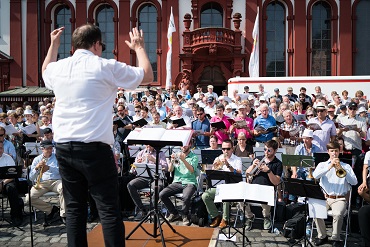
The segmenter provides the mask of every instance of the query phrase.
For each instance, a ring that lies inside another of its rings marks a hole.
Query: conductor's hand
[[[54,30],[50,33],[51,43],[53,45],[57,47],[61,46],[60,45],[60,37],[63,32],[63,31],[65,28],[66,27],[61,27],[59,28]]]
[[[143,32],[144,31],[140,30],[140,33],[136,26],[135,28],[132,29],[132,32],[129,32],[129,35],[131,40],[130,42],[126,40],[125,42],[129,48],[135,51],[138,49],[143,48],[144,48],[144,43]]]

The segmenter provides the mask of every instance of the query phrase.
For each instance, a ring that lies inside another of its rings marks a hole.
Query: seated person
[[[222,154],[214,160],[212,170],[219,170],[237,173],[242,173],[242,162],[240,158],[233,154],[233,142],[229,139],[227,139],[222,142],[222,148],[223,154]],[[223,203],[223,216],[221,217],[218,212],[217,208],[214,202],[216,192],[216,188],[210,188],[202,194],[202,198],[206,206],[208,212],[212,220],[211,227],[215,227],[220,226],[218,227],[223,228],[228,225],[229,215],[229,203]]]
[[[295,150],[295,155],[300,155],[313,156],[315,152],[316,153],[321,151],[320,150],[316,145],[312,143],[313,137],[313,131],[309,129],[305,129],[302,135],[303,143],[297,146]],[[292,175],[291,178],[293,178],[312,179],[312,177],[309,177],[312,171],[312,168],[308,168],[311,172],[307,173],[307,168],[304,167],[298,167],[298,171],[297,172],[297,167],[293,166],[294,167],[291,167],[292,171]]]
[[[217,136],[213,135],[211,135],[209,139],[209,145],[211,146],[205,149],[210,150],[217,150],[219,149],[218,144],[218,140]]]
[[[23,218],[22,212],[22,208],[21,204],[19,200],[23,200],[18,197],[18,191],[14,179],[0,179],[0,193],[4,193],[8,198],[11,210],[10,212],[12,225],[16,227],[20,226],[22,224]],[[15,166],[15,163],[12,157],[4,152],[4,145],[1,141],[0,144],[0,167],[13,166]]]
[[[276,157],[276,153],[278,148],[278,144],[275,140],[270,140],[265,143],[264,152],[264,157],[258,157],[254,160],[252,164],[246,171],[247,180],[253,184],[256,184],[272,186],[276,186],[279,184],[283,169],[282,162]],[[271,206],[265,204],[261,204],[262,210],[262,214],[264,218],[264,229],[267,230],[271,228],[271,221],[270,216]],[[245,230],[249,231],[252,227],[255,216],[251,211],[249,204],[247,204],[245,208],[246,216],[246,225]],[[247,175],[253,173],[255,175]]]
[[[35,157],[30,168],[29,179],[32,181],[36,181],[30,192],[31,196],[31,204],[36,208],[46,214],[45,223],[52,219],[60,212],[60,217],[65,224],[65,206],[63,194],[62,183],[61,177],[59,172],[59,168],[55,153],[53,153],[53,143],[48,140],[43,140],[40,145],[42,152],[42,154]],[[49,191],[57,192],[59,195],[60,211],[57,206],[53,206],[39,198]],[[26,198],[27,203],[29,199],[29,194]]]
[[[357,185],[357,179],[350,165],[342,162],[338,159],[340,146],[337,142],[329,142],[326,147],[329,155],[329,160],[319,163],[313,173],[313,177],[316,179],[320,179],[320,185],[325,193],[327,208],[331,208],[333,212],[333,229],[332,234],[333,246],[342,246],[340,239],[340,232],[342,228],[344,214],[347,207],[346,196],[352,186]],[[315,240],[315,245],[318,246],[328,242],[328,237],[326,233],[326,228],[324,219],[314,219],[317,227],[318,236]],[[341,178],[336,175],[337,169],[344,169],[347,174]]]
[[[197,187],[198,163],[198,156],[191,151],[191,147],[192,143],[190,142],[188,146],[181,147],[181,152],[171,155],[171,161],[168,165],[168,171],[170,172],[174,171],[174,178],[172,184],[169,185],[160,192],[159,197],[166,207],[170,215],[166,219],[167,221],[172,222],[180,218],[179,213],[173,204],[170,198],[172,196],[179,193],[183,193],[183,198],[182,215],[183,225],[190,225],[190,222],[188,218],[192,196],[195,192]]]
[[[247,144],[247,141],[246,136],[244,132],[240,132],[237,137],[237,144],[234,148],[234,150],[233,152],[236,156],[241,157],[246,157],[253,158],[253,146]]]
[[[127,184],[127,188],[133,201],[138,209],[138,211],[134,219],[135,221],[139,221],[144,218],[146,214],[146,210],[140,198],[138,190],[143,189],[149,187],[150,183],[153,182],[150,178],[138,176]],[[156,151],[151,145],[146,145],[146,148],[140,151],[137,155],[135,159],[135,163],[139,163],[156,164]],[[161,165],[163,170],[166,171],[168,167],[164,153],[160,151],[159,156],[159,165]],[[159,189],[164,188],[161,184]],[[152,188],[154,189],[154,184],[152,184]],[[160,182],[161,183],[161,179]]]

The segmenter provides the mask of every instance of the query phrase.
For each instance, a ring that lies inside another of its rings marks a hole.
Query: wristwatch
[[[271,172],[270,168],[266,173],[270,173]]]

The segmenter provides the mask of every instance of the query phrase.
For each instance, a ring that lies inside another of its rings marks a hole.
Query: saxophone
[[[37,178],[36,183],[34,186],[34,188],[38,190],[39,189],[41,188],[41,184],[40,186],[42,175],[43,177],[43,169],[44,165],[46,165],[48,158],[47,158],[43,156],[42,160],[41,161],[42,165],[43,164],[41,168],[38,169],[38,174]]]

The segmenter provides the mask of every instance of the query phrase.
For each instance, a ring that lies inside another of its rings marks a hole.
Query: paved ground
[[[34,240],[34,246],[39,247],[62,247],[67,246],[66,229],[64,224],[58,220],[46,228],[42,227],[43,221],[43,214],[39,211],[37,214],[37,221],[33,222]],[[5,221],[0,222],[0,246],[4,247],[13,246],[21,247],[26,246],[31,246],[31,239],[29,217],[26,217],[21,227],[24,231],[12,227]],[[289,246],[288,240],[280,234],[270,233],[266,230],[262,230],[262,224],[256,221],[253,227],[253,229],[246,234],[250,241],[252,246],[260,247]],[[235,246],[242,246],[242,238],[240,233],[236,234],[237,240],[236,242],[226,241],[222,241],[215,238],[212,242],[210,246],[222,247]],[[359,234],[352,233],[348,240],[347,246],[352,247],[361,246],[361,239]],[[88,223],[87,226],[88,231],[92,230],[98,223]],[[5,208],[5,218],[9,220],[9,209]],[[282,229],[282,223],[277,223],[276,226],[281,232]],[[132,216],[128,217],[124,217],[124,220],[132,220]],[[47,199],[56,204],[56,199]],[[322,247],[328,247],[332,244],[327,244]],[[28,206],[24,209],[28,214]],[[180,225],[183,223],[177,222],[176,224]],[[330,225],[328,229],[330,236]],[[191,225],[194,227],[199,227],[195,225]],[[217,236],[217,232],[215,232],[215,236]]]

